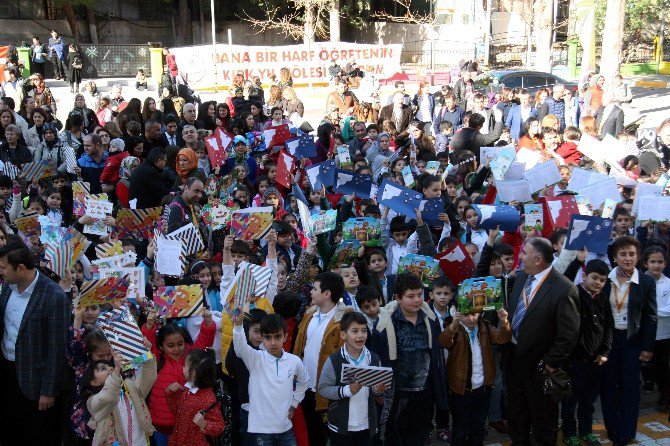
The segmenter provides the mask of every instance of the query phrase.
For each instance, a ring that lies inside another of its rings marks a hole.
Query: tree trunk
[[[92,9],[86,6],[85,5],[87,25],[89,29],[90,39],[92,44],[99,44],[97,30],[97,26],[94,14]]]
[[[600,67],[600,73],[604,76],[607,83],[611,81],[613,76],[619,72],[621,60],[624,20],[625,20],[625,0],[608,0],[608,4],[603,31],[603,36]]]
[[[81,43],[82,39],[71,1],[63,1],[62,6],[63,12],[66,17],[68,23],[75,43]]]
[[[535,21],[534,25],[536,53],[534,68],[539,71],[551,72],[551,63],[553,32],[553,0],[535,0],[535,6],[534,11]]]
[[[304,33],[303,40],[304,44],[309,44],[315,42],[315,25],[314,6],[310,0],[305,1],[305,10]]]
[[[206,44],[206,26],[204,10],[204,0],[199,0],[198,2],[199,18],[200,32],[200,36],[201,44]]]
[[[178,23],[177,36],[177,45],[191,45],[193,42],[192,38],[191,15],[189,5],[189,0],[179,0],[178,15],[179,19]]]
[[[329,36],[331,42],[340,42],[340,0],[332,0],[331,7],[329,13]]]

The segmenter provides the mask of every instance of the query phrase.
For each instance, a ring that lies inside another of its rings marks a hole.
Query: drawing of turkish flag
[[[288,125],[282,124],[283,125],[271,127],[263,132],[263,136],[265,143],[266,147],[268,150],[275,146],[280,146],[285,145],[286,140],[292,137]]]
[[[289,190],[291,187],[291,174],[295,168],[296,164],[296,158],[287,153],[283,149],[279,153],[277,165],[277,172],[276,176],[275,181]]]
[[[440,268],[449,279],[455,287],[463,281],[474,276],[476,271],[474,263],[472,259],[465,249],[464,245],[454,238],[452,241],[447,241],[445,245],[445,250],[433,257],[439,261]]]
[[[225,163],[227,156],[227,151],[233,140],[232,135],[217,128],[217,131],[212,135],[204,139],[210,161],[211,167],[214,168],[218,167]]]
[[[579,210],[573,195],[562,195],[549,199],[547,197],[545,204],[545,223],[548,215],[553,226],[552,230],[555,228],[568,228],[572,214],[579,214]]]

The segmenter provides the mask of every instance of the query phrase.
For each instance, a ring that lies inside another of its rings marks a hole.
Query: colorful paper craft
[[[270,229],[274,220],[272,213],[272,207],[257,207],[243,209],[233,212],[231,220],[231,232],[239,239],[247,241],[261,239]]]
[[[85,281],[80,288],[76,306],[82,305],[83,306],[100,305],[125,298],[128,290],[128,276],[112,277],[88,281]]]
[[[112,349],[116,352],[120,353],[123,358],[130,362],[123,367],[124,369],[136,368],[153,357],[152,353],[144,346],[144,337],[135,320],[129,310],[125,307],[121,307],[102,314],[98,318],[98,327],[102,330]]]
[[[163,206],[143,209],[133,209],[123,208],[119,210],[115,219],[116,225],[112,227],[110,236],[117,239],[129,238],[142,239],[149,239],[153,234],[161,217]]]
[[[100,259],[123,254],[123,247],[121,241],[116,241],[112,243],[100,243],[95,246],[95,250],[97,258]]]
[[[171,318],[184,317],[188,317],[202,314],[205,308],[203,289],[199,283],[195,285],[184,285],[160,287],[154,291],[154,301],[159,317]]]
[[[204,222],[214,230],[224,229],[230,222],[234,210],[225,205],[222,200],[215,199],[204,205],[201,211],[201,215]]]

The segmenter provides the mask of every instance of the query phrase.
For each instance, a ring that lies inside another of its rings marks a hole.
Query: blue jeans
[[[277,434],[271,434],[257,433],[253,434],[255,446],[298,446],[292,429],[283,433]]]

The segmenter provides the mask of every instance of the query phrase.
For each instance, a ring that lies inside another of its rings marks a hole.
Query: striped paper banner
[[[130,311],[125,307],[120,308],[115,308],[99,316],[98,320],[98,324],[114,351],[120,353],[123,358],[131,363],[128,368],[135,368],[153,356],[143,344],[144,339],[142,334]]]
[[[22,174],[27,182],[31,182],[35,179],[39,179],[47,168],[47,163],[43,161],[39,162],[30,162],[25,164],[22,170]]]
[[[363,385],[371,387],[381,383],[385,384],[389,389],[391,385],[393,377],[393,372],[392,368],[371,366],[353,366],[349,364],[342,364],[342,375],[341,379],[343,383],[352,383],[357,382]]]
[[[271,279],[272,275],[272,271],[270,268],[264,267],[254,264],[249,264],[255,280],[256,284],[253,295],[257,297],[261,297],[265,295]]]
[[[95,248],[96,255],[98,259],[107,258],[112,256],[119,255],[123,254],[123,249],[121,241],[117,241],[113,243],[99,243]]]
[[[238,289],[236,295],[236,307],[243,307],[246,301],[252,296],[254,291],[256,287],[256,282],[251,268],[247,267],[243,269],[243,270],[238,280]]]
[[[181,240],[183,244],[183,251],[185,251],[186,255],[192,255],[204,249],[205,246],[197,230],[194,225],[191,223],[164,236],[166,239],[173,240]]]
[[[55,246],[48,243],[45,247],[44,254],[45,258],[50,264],[50,269],[62,278],[70,268],[73,262],[73,251],[71,246],[67,244],[59,244]]]
[[[5,162],[4,167],[4,174],[8,176],[9,178],[13,180],[17,177],[19,173],[19,169],[16,166],[9,162]]]

